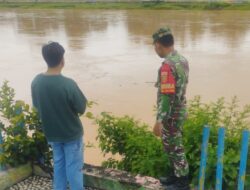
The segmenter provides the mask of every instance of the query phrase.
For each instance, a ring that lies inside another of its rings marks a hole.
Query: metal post
[[[215,190],[222,190],[222,186],[223,172],[223,164],[224,150],[224,146],[225,132],[225,128],[219,128],[218,135],[218,141],[217,158],[217,162],[216,179],[216,183]]]
[[[206,165],[207,159],[208,144],[209,140],[210,127],[209,126],[205,126],[203,130],[203,140],[201,150],[201,159],[200,163],[199,180],[199,185],[198,189],[200,190],[204,190],[205,176]]]
[[[244,186],[245,180],[247,161],[248,151],[249,135],[249,130],[244,130],[243,132],[241,145],[241,149],[240,166],[239,170],[238,185],[238,190],[244,190]]]

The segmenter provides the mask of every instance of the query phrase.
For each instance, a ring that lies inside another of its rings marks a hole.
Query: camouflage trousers
[[[164,147],[165,150],[168,155],[174,174],[176,177],[187,176],[189,172],[189,166],[186,157],[182,140],[183,132],[183,127],[184,119],[175,119],[171,118],[166,121],[163,122],[162,131],[162,139]]]

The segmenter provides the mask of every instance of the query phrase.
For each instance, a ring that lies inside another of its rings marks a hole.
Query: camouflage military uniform
[[[186,97],[185,99],[186,88],[188,81],[188,76],[189,68],[187,60],[176,51],[174,51],[166,56],[165,60],[159,70],[158,79],[156,85],[158,89],[157,104],[157,121],[162,124],[162,138],[165,150],[167,153],[171,162],[175,176],[179,177],[183,176],[187,176],[189,172],[189,168],[187,160],[185,155],[184,148],[182,141],[183,124],[186,118]],[[165,34],[171,31],[169,30],[165,30]],[[161,30],[164,32],[164,29]]]

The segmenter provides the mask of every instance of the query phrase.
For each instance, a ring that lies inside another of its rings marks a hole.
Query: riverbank
[[[161,2],[155,3],[157,2],[150,2],[146,1],[148,2],[125,3],[105,3],[101,2],[93,3],[64,3],[60,2],[56,3],[39,3],[8,3],[4,2],[0,3],[0,8],[4,9],[5,8],[11,8],[32,9],[143,9],[166,10],[250,10],[250,2],[246,3],[237,3],[215,2],[206,2],[208,3],[203,2],[181,3]]]

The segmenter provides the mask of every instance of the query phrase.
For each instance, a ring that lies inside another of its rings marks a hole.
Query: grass
[[[120,3],[0,3],[0,8],[11,8],[34,9],[143,9],[166,10],[250,10],[250,2],[242,3],[237,3],[231,4],[233,3],[214,2],[200,3],[196,2],[190,3],[177,3],[155,2],[146,2],[128,3],[124,3],[118,2]]]

